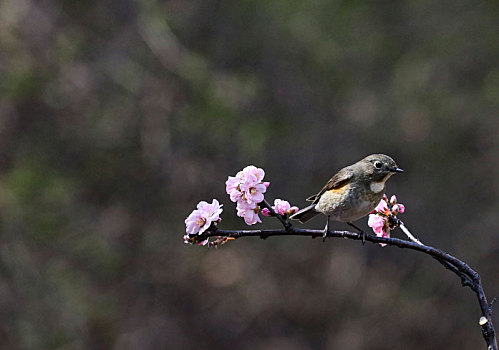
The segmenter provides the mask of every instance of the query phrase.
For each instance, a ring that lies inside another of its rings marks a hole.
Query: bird
[[[349,166],[343,168],[334,175],[318,193],[305,199],[313,203],[295,213],[289,218],[305,223],[320,213],[326,215],[327,219],[323,235],[324,242],[328,233],[330,220],[346,223],[359,231],[362,235],[362,242],[365,243],[365,233],[352,222],[368,215],[378,204],[382,198],[385,191],[385,183],[392,175],[403,171],[390,156],[383,154],[372,154]]]

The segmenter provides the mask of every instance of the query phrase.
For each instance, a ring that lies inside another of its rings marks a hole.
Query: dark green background
[[[284,198],[301,207],[336,170],[374,152],[389,153],[406,172],[389,180],[388,195],[395,193],[408,210],[401,219],[422,240],[465,260],[481,274],[488,298],[499,295],[498,263],[499,171],[499,4],[495,1],[300,1],[288,0],[62,1],[2,0],[0,12],[0,349],[443,349],[485,349],[478,325],[480,314],[473,292],[460,286],[460,280],[429,257],[410,251],[332,238],[325,243],[301,237],[238,240],[217,250],[183,245],[184,219],[200,200],[218,199],[224,206],[222,229],[246,228],[225,192],[225,179],[250,163],[264,168],[270,185],[266,199]],[[280,227],[276,219],[266,218],[257,228]],[[323,228],[324,220],[317,219],[302,227]],[[357,223],[367,230],[366,219]]]

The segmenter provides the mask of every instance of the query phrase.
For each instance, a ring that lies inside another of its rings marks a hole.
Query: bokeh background
[[[406,172],[389,180],[388,195],[396,193],[408,210],[402,219],[420,239],[465,260],[481,274],[488,297],[499,296],[499,222],[499,4],[495,1],[335,1],[250,0],[96,1],[1,0],[0,9],[0,349],[430,349],[485,349],[477,322],[481,314],[473,292],[460,286],[460,280],[427,256],[410,251],[334,238],[325,242],[300,237],[238,240],[218,249],[183,245],[184,220],[200,200],[218,199],[224,206],[222,229],[245,228],[224,190],[225,179],[250,163],[264,168],[270,185],[266,199],[284,198],[301,207],[335,171],[372,153],[382,152],[393,156]],[[276,219],[266,218],[257,228],[280,227]],[[316,219],[301,227],[322,228],[325,221]],[[367,230],[366,219],[357,223]]]

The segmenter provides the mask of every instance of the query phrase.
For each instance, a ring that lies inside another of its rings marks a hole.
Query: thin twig
[[[410,240],[418,244],[423,245],[423,243],[411,234],[411,233],[404,224],[400,223],[399,226],[401,229],[406,235]]]

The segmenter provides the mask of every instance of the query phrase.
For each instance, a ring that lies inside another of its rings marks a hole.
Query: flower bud
[[[261,210],[261,214],[264,216],[270,217],[271,215],[271,213],[269,209],[268,208],[264,208]]]
[[[398,204],[394,204],[391,210],[393,215],[397,215],[399,212],[399,206]]]
[[[392,195],[390,199],[390,204],[394,205],[397,204],[397,197],[394,195]]]

